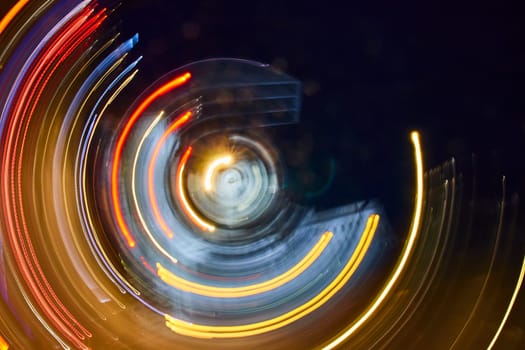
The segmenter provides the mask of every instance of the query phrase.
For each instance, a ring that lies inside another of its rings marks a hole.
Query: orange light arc
[[[130,133],[132,128],[140,116],[156,99],[178,87],[179,87],[185,83],[191,78],[191,74],[189,72],[177,77],[163,85],[146,98],[131,115],[118,139],[114,152],[112,164],[111,179],[110,183],[112,204],[118,226],[127,243],[130,248],[134,248],[136,245],[136,241],[131,232],[122,212],[122,206],[120,201],[120,197],[118,189],[118,183],[120,163],[124,145]]]

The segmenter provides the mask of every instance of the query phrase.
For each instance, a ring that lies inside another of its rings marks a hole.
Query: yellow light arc
[[[226,166],[230,165],[233,161],[233,157],[230,155],[226,155],[213,160],[208,166],[205,174],[204,185],[205,191],[210,192],[213,188],[212,180],[216,170],[220,167],[222,166]]]
[[[494,346],[502,331],[505,325],[514,305],[519,294],[520,289],[522,286],[525,275],[525,256],[524,256],[520,273],[514,291],[502,320],[499,325],[497,330],[486,350],[491,350]]]
[[[408,238],[402,251],[401,256],[396,265],[393,272],[388,281],[375,299],[362,315],[351,324],[342,332],[328,343],[321,348],[327,350],[333,349],[339,346],[344,342],[364,324],[377,310],[391,291],[402,273],[413,250],[420,229],[423,203],[424,189],[424,180],[423,159],[419,136],[419,132],[411,132],[411,138],[414,149],[414,153],[416,168],[416,189],[415,206],[413,214]]]
[[[332,297],[346,284],[358,267],[366,254],[369,247],[372,241],[379,222],[379,215],[370,215],[360,240],[352,255],[342,270],[334,280],[322,291],[306,303],[286,313],[271,319],[255,323],[233,326],[217,326],[194,324],[180,320],[165,314],[166,326],[176,333],[197,338],[236,338],[257,335],[281,328],[302,318],[316,310],[326,303]]]
[[[209,223],[203,219],[194,211],[186,197],[184,182],[184,175],[183,175],[187,159],[191,155],[192,148],[188,146],[188,148],[181,158],[178,170],[177,181],[177,193],[181,204],[186,214],[189,216],[190,220],[200,228],[209,232],[212,233],[216,230],[215,226]]]
[[[266,292],[284,285],[298,276],[311,266],[316,259],[320,256],[330,241],[333,235],[331,232],[325,232],[313,248],[296,265],[284,273],[269,280],[260,283],[239,287],[217,287],[196,283],[185,279],[175,275],[170,271],[165,268],[159,263],[156,264],[158,271],[158,276],[166,283],[178,289],[200,295],[219,298],[232,298],[249,296]]]
[[[0,34],[2,34],[6,28],[16,16],[23,8],[29,1],[30,0],[19,0],[8,12],[0,21]]]
[[[9,345],[8,345],[7,341],[4,340],[0,334],[0,350],[7,350],[9,349]]]
[[[162,246],[156,239],[145,220],[140,207],[138,199],[137,190],[137,181],[136,179],[138,171],[138,165],[139,157],[142,151],[142,149],[146,140],[163,117],[165,112],[161,111],[153,121],[147,128],[139,141],[133,162],[132,169],[132,177],[131,181],[132,187],[132,195],[134,206],[138,216],[140,222],[149,239],[153,244],[159,252],[176,264],[178,262],[177,259],[170,255]]]

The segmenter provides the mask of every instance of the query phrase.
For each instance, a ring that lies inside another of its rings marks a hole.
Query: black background
[[[359,3],[310,1],[146,1],[126,0],[114,15],[121,19],[118,29],[128,36],[138,32],[141,38],[137,52],[144,56],[136,92],[168,71],[195,60],[214,57],[239,57],[270,63],[302,81],[305,91],[301,125],[284,132],[288,145],[309,152],[298,171],[310,169],[316,174],[310,184],[315,189],[326,177],[326,158],[337,159],[335,182],[326,196],[317,200],[317,205],[330,206],[367,198],[380,198],[391,212],[394,224],[402,226],[406,223],[405,213],[411,206],[413,196],[413,163],[409,135],[411,130],[421,130],[426,169],[437,166],[453,156],[468,165],[472,152],[496,159],[498,171],[493,175],[510,174],[510,185],[519,191],[522,186],[525,121],[525,24],[523,12],[516,6],[499,2],[488,5],[480,3],[445,5],[431,2],[405,3],[387,1]]]

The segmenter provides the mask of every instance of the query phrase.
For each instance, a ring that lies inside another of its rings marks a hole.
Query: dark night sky
[[[297,1],[146,1],[126,0],[117,13],[123,20],[119,28],[128,35],[139,32],[142,40],[137,52],[145,56],[142,65],[142,81],[147,84],[170,70],[192,61],[213,57],[241,57],[274,64],[304,83],[305,91],[301,124],[287,135],[299,148],[304,137],[315,139],[314,150],[307,167],[323,168],[323,160],[331,156],[337,159],[337,175],[330,195],[336,204],[355,199],[379,197],[395,210],[410,204],[412,161],[408,134],[414,128],[422,132],[428,167],[439,165],[450,156],[469,159],[471,152],[496,155],[504,170],[521,174],[523,166],[523,137],[525,132],[525,22],[518,8],[501,4],[462,6],[431,5],[427,2],[411,5],[385,1],[366,5],[345,5],[341,2]]]
[[[305,114],[321,113],[329,121],[365,131],[387,127],[391,129],[417,127],[431,130],[436,128],[453,137],[462,136],[470,129],[510,130],[502,121],[519,121],[522,135],[525,128],[523,93],[525,89],[525,23],[517,8],[500,6],[494,9],[481,6],[460,8],[432,7],[425,4],[417,7],[379,4],[365,8],[361,6],[354,8],[312,2],[311,6],[298,1],[225,2],[209,1],[143,1],[131,0],[124,3],[118,14],[123,18],[122,28],[129,33],[140,32],[142,42],[141,53],[145,55],[143,69],[154,78],[171,69],[191,61],[211,57],[243,57],[276,64],[304,82],[317,82],[320,88],[312,97],[305,99]],[[316,108],[314,113],[306,108]]]

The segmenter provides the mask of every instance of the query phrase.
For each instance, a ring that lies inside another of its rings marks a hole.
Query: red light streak
[[[25,126],[20,147],[20,152],[19,159],[23,159],[23,154],[29,125],[38,101],[50,77],[58,67],[80,44],[84,40],[95,31],[105,18],[99,18],[104,11],[103,9],[97,16],[91,18],[87,22],[82,16],[71,23],[70,27],[46,52],[42,59],[41,63],[34,71],[33,77],[40,72],[35,84],[30,78],[30,82],[25,86],[34,87],[26,99],[28,102],[35,101],[29,113],[26,112],[30,104],[26,104],[24,109],[20,114],[29,116]],[[22,224],[35,265],[38,272],[42,277],[43,284],[55,302],[50,304],[59,317],[71,327],[76,335],[81,339],[85,339],[85,336],[91,337],[91,333],[86,329],[74,318],[60,301],[54,292],[46,278],[34,253],[29,236],[25,216],[21,215]],[[21,209],[23,207],[22,190],[22,161],[18,161],[17,176],[18,203]],[[58,57],[59,59],[49,73],[46,72],[52,63]],[[71,42],[78,33],[83,34],[78,38],[72,46]],[[40,87],[35,100],[34,98],[36,87]],[[65,316],[55,307],[56,304],[61,309]],[[17,148],[18,136],[15,142],[15,148]],[[68,48],[67,52],[63,54],[64,48]],[[42,85],[42,79],[47,76]]]
[[[47,279],[40,265],[31,240],[23,210],[24,206],[22,195],[22,167],[23,153],[30,123],[39,100],[51,77],[60,64],[75,50],[99,27],[106,17],[103,10],[97,15],[90,18],[93,9],[88,7],[83,10],[60,31],[56,34],[56,38],[37,59],[28,76],[15,99],[15,105],[7,129],[7,148],[2,160],[3,184],[3,193],[8,228],[8,238],[20,271],[30,291],[42,310],[55,326],[60,331],[78,348],[87,349],[86,345],[79,341],[91,336],[90,332],[80,324],[58,298]]]
[[[141,115],[157,98],[182,85],[188,81],[191,77],[191,73],[186,73],[170,81],[156,90],[144,100],[132,114],[119,137],[117,143],[113,156],[111,178],[111,196],[113,208],[117,220],[117,224],[127,243],[130,248],[135,247],[136,243],[123,216],[118,188],[119,167],[124,145],[130,133],[133,126]]]
[[[174,234],[170,229],[163,218],[158,207],[158,202],[156,196],[154,192],[153,182],[153,175],[157,158],[159,153],[162,146],[165,142],[168,136],[179,128],[191,118],[193,112],[188,111],[174,121],[164,133],[155,148],[151,159],[149,163],[148,170],[148,194],[152,208],[155,218],[162,229],[169,238],[173,238]]]

